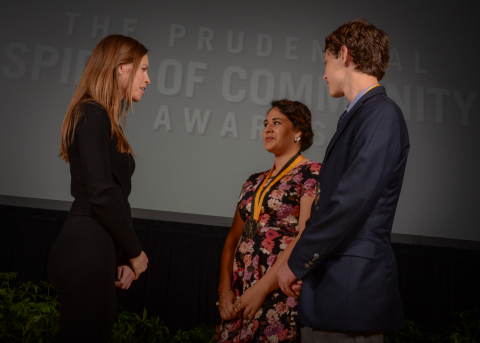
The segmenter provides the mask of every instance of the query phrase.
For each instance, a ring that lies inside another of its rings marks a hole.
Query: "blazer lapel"
[[[343,132],[348,123],[356,111],[362,106],[364,101],[379,93],[385,93],[385,89],[382,85],[374,88],[362,96],[357,102],[354,106],[345,116],[331,140],[327,148],[324,159],[322,165],[325,163],[332,149],[336,142]]]

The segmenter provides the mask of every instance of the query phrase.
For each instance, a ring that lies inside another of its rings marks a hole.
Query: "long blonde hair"
[[[111,137],[117,136],[117,146],[120,152],[134,154],[120,126],[120,119],[123,113],[124,127],[128,111],[132,106],[132,89],[135,72],[138,68],[143,57],[149,52],[143,45],[133,38],[120,35],[110,35],[101,40],[93,51],[83,72],[78,85],[67,110],[63,123],[61,133],[61,142],[60,157],[68,163],[68,146],[73,143],[75,128],[83,114],[81,105],[85,103],[97,103],[107,111],[111,124]],[[117,71],[119,65],[133,63],[132,71],[125,96],[119,92],[118,86]]]

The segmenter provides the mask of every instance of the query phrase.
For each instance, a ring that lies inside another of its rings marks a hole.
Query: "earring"
[[[296,142],[297,142],[302,138],[298,137],[293,140]]]
[[[120,71],[119,74],[122,74],[122,71]]]

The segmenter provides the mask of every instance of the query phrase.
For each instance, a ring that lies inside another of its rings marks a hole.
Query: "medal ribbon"
[[[365,94],[372,89],[381,85],[379,84],[375,85],[374,85],[367,89],[367,91],[363,94]]]
[[[268,190],[282,178],[300,162],[304,158],[299,152],[289,161],[287,163],[282,169],[272,182],[270,182],[268,186],[263,191],[263,187],[268,179],[272,173],[274,169],[272,168],[269,172],[265,177],[265,178],[261,184],[257,189],[255,193],[254,201],[252,203],[251,214],[252,214],[251,218],[258,221],[262,206],[263,201],[266,194]]]

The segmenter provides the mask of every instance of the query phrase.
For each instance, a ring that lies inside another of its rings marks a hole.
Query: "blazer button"
[[[314,254],[314,259],[317,260],[315,259],[319,259],[319,254],[317,253]]]
[[[305,269],[309,269],[310,267],[311,266],[307,263],[306,265],[305,263]]]

